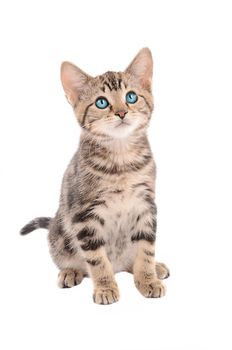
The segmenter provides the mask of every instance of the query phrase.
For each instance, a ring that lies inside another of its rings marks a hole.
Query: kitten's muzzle
[[[129,111],[121,110],[116,112],[115,111],[115,115],[119,117],[120,119],[124,119],[125,117],[128,112]]]

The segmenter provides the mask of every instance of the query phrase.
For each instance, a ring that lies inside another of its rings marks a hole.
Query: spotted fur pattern
[[[152,57],[149,49],[142,49],[124,72],[108,72],[95,78],[91,77],[69,62],[63,62],[61,70],[61,79],[66,96],[82,129],[79,148],[73,157],[64,175],[60,199],[60,206],[54,218],[49,221],[49,245],[52,258],[60,270],[58,281],[59,287],[71,287],[79,283],[84,276],[91,276],[94,286],[93,300],[99,304],[109,304],[119,300],[119,291],[114,276],[115,272],[126,271],[133,273],[136,287],[145,297],[159,297],[164,295],[165,289],[160,280],[167,277],[169,273],[165,265],[154,261],[154,248],[156,237],[155,179],[156,169],[146,132],[153,109],[153,99],[151,90],[152,68]],[[97,109],[95,102],[100,96],[108,99],[109,105],[106,109]],[[125,95],[130,91],[136,92],[138,99],[134,104],[126,103]],[[37,225],[27,225],[21,232],[26,233],[43,225],[44,219],[37,220]],[[126,113],[123,121],[118,115],[119,111]]]

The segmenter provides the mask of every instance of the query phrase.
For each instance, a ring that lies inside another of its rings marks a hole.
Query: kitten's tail
[[[50,217],[38,217],[31,221],[20,230],[20,234],[23,235],[25,235],[37,229],[42,228],[48,229],[50,224],[52,220],[52,218]]]

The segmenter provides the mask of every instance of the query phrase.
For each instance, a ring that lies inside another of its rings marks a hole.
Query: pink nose
[[[122,120],[128,112],[124,110],[119,110],[121,111],[118,111],[114,114],[120,117]]]

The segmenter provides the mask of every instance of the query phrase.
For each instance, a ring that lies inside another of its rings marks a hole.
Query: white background
[[[0,349],[52,349],[173,350],[232,349],[231,333],[231,257],[232,211],[231,206],[232,190],[231,143],[232,93],[232,54],[231,41],[232,25],[231,1],[147,1],[86,1],[71,0],[43,1],[8,1],[0,2],[0,142],[1,160],[0,167],[1,243],[0,247],[1,271],[1,328]],[[166,282],[168,296],[158,300],[149,300],[142,297],[134,287],[132,276],[123,273],[116,276],[121,292],[121,300],[116,304],[104,307],[92,304],[92,282],[86,279],[77,288],[60,290],[56,286],[57,269],[49,258],[45,231],[39,230],[24,238],[18,235],[19,229],[35,216],[53,216],[57,208],[61,179],[66,166],[78,145],[79,129],[62,90],[59,77],[60,63],[64,60],[71,60],[92,75],[100,74],[107,70],[123,70],[141,47],[150,46],[154,57],[154,82],[155,110],[150,128],[150,139],[158,167],[157,191],[158,221],[157,258],[170,266],[172,276]]]

